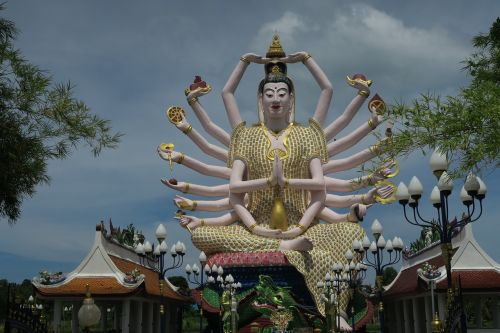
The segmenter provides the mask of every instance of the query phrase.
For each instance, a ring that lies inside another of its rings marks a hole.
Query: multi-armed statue
[[[172,145],[162,144],[157,150],[163,159],[181,164],[207,176],[230,180],[225,185],[209,186],[171,180],[161,180],[165,185],[180,192],[207,197],[223,197],[217,200],[196,201],[177,195],[174,203],[181,209],[203,211],[229,211],[222,216],[204,218],[187,215],[179,216],[180,223],[191,232],[194,245],[207,254],[222,252],[238,252],[283,251],[289,261],[303,276],[320,312],[324,313],[324,306],[317,284],[332,267],[334,263],[344,260],[344,253],[351,248],[353,240],[363,238],[365,232],[356,222],[362,219],[369,207],[376,202],[385,202],[394,194],[394,187],[383,180],[394,175],[395,162],[389,162],[371,174],[354,179],[346,180],[327,177],[327,174],[355,168],[379,155],[387,139],[347,158],[329,159],[335,155],[353,146],[373,130],[383,120],[380,112],[383,102],[375,97],[369,105],[371,115],[367,122],[344,137],[334,139],[349,123],[370,94],[371,81],[358,74],[348,79],[348,84],[357,90],[357,94],[340,117],[323,129],[332,96],[332,86],[325,74],[308,53],[300,52],[286,55],[281,46],[279,38],[276,34],[265,57],[250,53],[241,57],[222,91],[222,97],[232,131],[231,135],[212,121],[197,98],[211,91],[210,87],[198,77],[186,92],[187,100],[205,130],[228,149],[211,144],[187,121],[184,111],[178,107],[171,107],[167,112],[170,120],[205,153],[223,162],[226,166],[210,165],[172,149]],[[320,87],[319,100],[307,126],[295,122],[295,94],[293,82],[287,75],[287,65],[300,62],[304,64]],[[242,120],[234,93],[250,63],[264,64],[265,76],[258,86],[258,124],[249,126]],[[364,194],[340,196],[330,192],[352,192],[368,186],[374,187]],[[330,208],[349,208],[349,212],[342,214],[335,212]],[[348,295],[345,294],[343,306],[347,305]]]

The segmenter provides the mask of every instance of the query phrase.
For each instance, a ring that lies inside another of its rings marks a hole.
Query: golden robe
[[[313,241],[313,250],[307,252],[283,251],[289,262],[302,274],[320,312],[325,315],[325,308],[321,296],[321,290],[317,288],[317,282],[324,279],[325,273],[331,272],[334,262],[346,263],[345,252],[352,247],[352,240],[364,238],[364,230],[355,223],[320,224],[316,218],[304,234]],[[296,124],[291,124],[283,141],[286,151],[280,151],[284,175],[288,179],[311,179],[309,168],[310,160],[318,157],[323,165],[328,159],[325,136],[319,124],[312,119],[307,127]],[[243,123],[233,129],[227,166],[231,168],[234,161],[238,159],[246,164],[246,180],[268,178],[272,171],[274,151],[270,149],[271,143],[264,124],[248,127]],[[222,226],[213,227],[207,226],[197,228],[193,231],[192,240],[195,246],[207,254],[222,252],[258,252],[277,251],[280,240],[252,234],[244,225]],[[270,227],[271,211],[276,197],[281,198],[287,214],[289,230],[297,225],[309,205],[309,193],[305,190],[290,188],[283,189],[269,188],[248,193],[249,197],[248,210],[260,226]],[[349,296],[345,292],[341,301],[341,308],[345,310]]]

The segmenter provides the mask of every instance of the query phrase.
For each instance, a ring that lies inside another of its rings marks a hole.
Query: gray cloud
[[[171,218],[175,210],[171,203],[174,193],[158,182],[161,177],[170,178],[166,164],[156,156],[156,146],[162,142],[174,142],[180,150],[212,163],[217,162],[200,155],[199,150],[167,121],[163,111],[169,105],[180,105],[187,109],[189,120],[203,132],[184,99],[183,90],[198,73],[214,87],[212,93],[200,99],[215,122],[230,130],[219,93],[240,56],[247,52],[265,53],[274,31],[279,31],[286,52],[305,50],[311,53],[334,84],[334,98],[328,122],[339,115],[356,93],[343,82],[346,75],[362,72],[375,81],[373,88],[389,102],[402,98],[406,100],[428,90],[452,95],[468,80],[460,70],[460,61],[470,53],[470,38],[477,33],[486,31],[500,9],[497,1],[483,1],[472,4],[466,1],[424,1],[402,5],[397,1],[352,2],[347,3],[324,0],[307,3],[300,1],[278,1],[262,6],[251,3],[224,1],[213,3],[181,3],[158,1],[138,5],[130,1],[110,2],[45,2],[21,0],[9,4],[5,16],[14,20],[22,32],[16,44],[29,60],[48,70],[58,82],[70,80],[78,84],[74,92],[102,117],[110,119],[114,128],[126,134],[118,150],[104,152],[95,160],[85,148],[75,152],[69,160],[50,162],[51,185],[40,187],[38,193],[26,202],[21,220],[14,226],[0,225],[0,251],[43,260],[55,260],[76,263],[85,255],[93,240],[94,225],[102,218],[112,217],[115,224],[124,226],[132,222],[151,237],[159,220],[167,224],[170,240],[183,239],[188,245],[190,237]],[[300,63],[289,67],[297,87],[298,117],[302,122],[312,115],[319,91],[307,70]],[[491,203],[498,202],[498,178],[493,174],[485,177],[491,189],[485,203],[486,214],[477,225],[477,236],[496,260],[500,259],[492,247],[498,216]],[[238,89],[237,97],[243,118],[251,122],[256,120],[256,86],[263,74],[262,66],[250,65]],[[417,237],[418,230],[401,222],[401,208],[394,206],[372,208],[365,224],[368,229],[374,217],[380,218],[388,232],[408,237],[407,241]],[[401,179],[408,181],[411,175],[427,173],[426,157],[416,155],[402,161]],[[220,183],[220,180],[209,180],[177,165],[173,176],[196,183]],[[369,112],[363,107],[353,123],[345,132],[366,121]],[[434,181],[431,175],[421,176],[428,191]],[[198,251],[191,249],[189,263],[196,260]],[[370,143],[369,139],[350,151],[358,151]],[[350,177],[358,174],[354,171],[341,176]]]

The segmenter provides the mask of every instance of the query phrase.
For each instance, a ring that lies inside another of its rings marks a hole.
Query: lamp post
[[[199,329],[200,333],[202,332],[203,305],[203,290],[207,282],[204,282],[204,271],[207,276],[211,273],[211,269],[207,263],[207,258],[204,252],[202,251],[199,256],[200,267],[204,269],[202,271],[195,263],[191,268],[190,264],[186,265],[185,269],[187,276],[188,281],[199,287],[200,287],[200,292],[199,321]],[[194,276],[192,280],[191,277],[192,273]],[[197,277],[200,276],[200,279]]]
[[[207,284],[213,285],[219,296],[221,323],[221,332],[227,330],[223,330],[222,306],[223,300],[227,295],[227,297],[229,304],[229,309],[231,312],[231,327],[230,331],[234,333],[237,331],[236,315],[237,309],[237,304],[235,298],[236,290],[242,287],[241,282],[236,282],[231,274],[225,275],[224,277],[224,270],[222,266],[218,266],[214,263],[211,268],[206,262],[206,257],[203,251],[200,257],[204,256],[205,262],[203,270],[207,276],[207,281],[203,284],[203,274],[195,263],[192,267],[188,265],[186,267],[186,274],[187,272],[189,282],[199,286],[201,291],[200,309],[202,308],[203,296],[203,290]],[[200,312],[200,333],[202,332],[201,321],[201,309]],[[190,278],[191,273],[194,273],[194,278],[192,281]],[[201,277],[200,281],[196,280],[199,274]]]
[[[396,197],[399,202],[403,207],[404,215],[407,222],[413,225],[421,227],[430,227],[434,231],[439,232],[442,255],[446,267],[448,295],[447,299],[449,308],[451,304],[453,294],[452,283],[451,260],[454,253],[451,242],[453,235],[461,228],[470,223],[477,221],[482,216],[482,201],[485,197],[487,188],[483,181],[478,177],[471,173],[466,178],[463,186],[460,192],[460,198],[463,204],[466,206],[467,212],[460,220],[455,219],[450,221],[449,203],[448,199],[453,189],[453,183],[450,177],[446,171],[448,167],[448,162],[445,155],[436,150],[431,156],[429,163],[432,171],[438,180],[437,186],[431,191],[430,198],[431,203],[437,211],[437,220],[425,220],[420,212],[419,207],[420,200],[423,192],[423,186],[415,175],[411,180],[408,187],[402,182],[398,186]],[[410,206],[410,217],[407,211],[407,206]],[[447,325],[450,319],[448,313],[447,320]]]
[[[347,264],[345,266],[344,270],[347,274],[347,279],[346,281],[349,287],[352,291],[352,297],[351,318],[352,332],[355,333],[355,315],[354,294],[356,289],[362,280],[365,278],[366,274],[367,266],[361,262],[355,263],[353,254],[351,250],[347,250],[345,256],[347,260]]]
[[[242,286],[240,282],[236,282],[231,274],[225,275],[224,277],[224,271],[222,266],[218,266],[216,272],[212,266],[212,272],[213,278],[217,274],[217,278],[209,279],[209,283],[213,283],[219,295],[220,303],[221,328],[220,333],[225,332],[224,327],[223,317],[224,303],[227,299],[229,310],[231,313],[231,332],[236,333],[237,330],[236,317],[237,306],[234,295],[235,297],[236,290]]]
[[[143,243],[138,243],[135,249],[135,251],[142,260],[147,260],[150,265],[150,259],[154,259],[152,267],[157,271],[159,276],[160,299],[160,313],[161,317],[160,324],[160,332],[163,333],[165,329],[164,302],[163,292],[166,272],[181,267],[183,263],[183,258],[186,252],[186,248],[183,242],[178,241],[171,246],[170,250],[170,254],[172,258],[172,265],[167,267],[165,264],[165,256],[168,249],[166,241],[166,229],[163,224],[159,224],[155,232],[158,243],[156,246],[152,245],[148,240]]]
[[[99,309],[95,304],[91,296],[90,291],[89,285],[87,283],[86,288],[86,296],[84,300],[83,299],[83,304],[80,308],[78,312],[78,318],[80,326],[87,332],[89,331],[89,327],[95,325],[100,321],[101,313]]]
[[[340,332],[340,311],[339,307],[340,299],[340,295],[342,291],[350,287],[349,280],[349,264],[347,264],[345,269],[343,263],[333,263],[332,272],[327,272],[323,280],[317,282],[317,287],[323,290],[322,295],[322,299],[325,304],[325,311],[327,314],[327,332]]]
[[[380,326],[380,332],[385,332],[385,327],[383,301],[383,290],[382,281],[384,268],[385,268],[398,262],[401,258],[401,252],[404,246],[401,238],[395,237],[391,242],[390,238],[387,242],[382,234],[383,228],[379,221],[376,218],[371,226],[371,230],[375,240],[371,242],[366,235],[362,240],[357,240],[353,241],[353,250],[365,258],[364,263],[374,269],[376,273],[376,287],[378,302],[378,306]],[[384,259],[384,251],[388,252],[388,259],[386,254]],[[370,259],[369,251],[372,255]]]

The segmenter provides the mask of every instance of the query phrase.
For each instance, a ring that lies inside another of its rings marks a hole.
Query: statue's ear
[[[263,107],[263,97],[262,93],[258,93],[258,115],[259,121],[263,123],[265,121]]]

